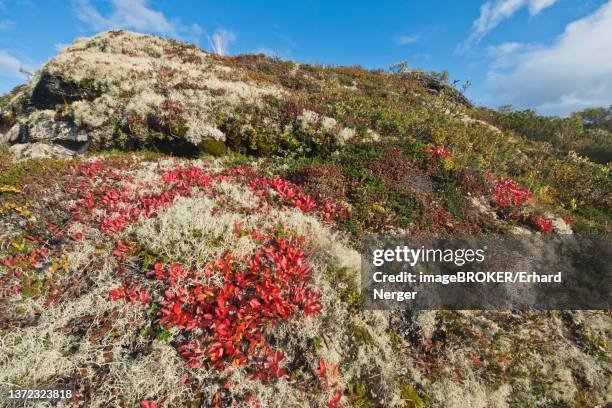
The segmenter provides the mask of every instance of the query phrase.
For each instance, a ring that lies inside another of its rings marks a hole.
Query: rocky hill
[[[488,232],[534,234],[609,233],[612,177],[606,151],[593,146],[610,146],[610,132],[576,116],[564,120],[479,109],[433,73],[368,71],[361,68],[306,65],[255,55],[220,57],[175,40],[121,31],[111,31],[76,41],[44,65],[27,83],[0,98],[0,316],[0,384],[20,387],[66,385],[76,389],[72,404],[88,406],[450,406],[604,406],[611,403],[609,345],[611,317],[609,312],[430,311],[409,313],[361,310],[359,290],[359,238],[370,232],[477,234]]]

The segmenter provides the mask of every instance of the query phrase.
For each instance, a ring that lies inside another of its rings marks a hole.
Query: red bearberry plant
[[[229,366],[244,367],[254,379],[265,381],[286,376],[288,371],[281,365],[285,353],[273,349],[267,340],[273,327],[281,321],[302,316],[312,316],[321,311],[320,294],[306,287],[312,272],[304,261],[305,255],[301,247],[306,241],[302,238],[271,238],[252,256],[240,262],[228,253],[213,261],[203,271],[176,263],[169,265],[156,264],[148,276],[165,284],[162,298],[160,323],[167,328],[176,327],[189,339],[179,346],[178,350],[189,367],[196,368],[206,366],[222,371]],[[213,275],[220,276],[223,282],[221,286],[202,282]]]
[[[532,197],[532,193],[525,188],[520,186],[516,181],[507,178],[497,179],[490,175],[486,176],[492,184],[491,199],[492,203],[499,213],[510,218],[518,219],[524,206]]]

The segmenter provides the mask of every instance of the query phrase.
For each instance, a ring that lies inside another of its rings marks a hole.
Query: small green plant
[[[402,385],[401,388],[401,392],[402,398],[405,402],[405,406],[408,408],[424,408],[426,405],[422,398],[420,396],[418,392],[412,387],[408,385]]]

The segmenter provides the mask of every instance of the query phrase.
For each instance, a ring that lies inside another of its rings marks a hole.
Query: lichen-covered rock
[[[28,122],[21,124],[18,138],[20,142],[27,143],[42,141],[59,143],[66,142],[75,146],[86,144],[89,140],[88,132],[84,128],[80,128],[69,122],[57,119],[54,111],[47,110],[39,111],[32,114]]]
[[[40,158],[52,158],[52,157],[65,159],[74,156],[75,152],[74,151],[59,145],[53,145],[45,143],[23,143],[12,145],[9,149],[14,159],[17,160]]]
[[[145,147],[170,140],[176,141],[176,146],[182,148],[185,143],[196,146],[208,138],[223,143],[225,135],[218,129],[217,118],[221,108],[230,114],[235,106],[261,103],[261,98],[281,96],[281,88],[255,83],[229,80],[231,69],[214,60],[205,51],[177,41],[123,31],[110,31],[91,38],[79,39],[45,64],[40,70],[1,111],[20,112],[16,119],[20,126],[19,141],[26,143],[43,140],[55,143],[69,142],[70,148],[81,151],[86,141],[100,147]]]
[[[14,125],[5,133],[0,133],[0,144],[3,143],[10,143],[15,142],[18,140],[20,129],[19,125]]]
[[[563,218],[559,217],[553,217],[552,220],[553,227],[555,231],[556,232],[560,234],[573,234],[573,231],[571,227]]]

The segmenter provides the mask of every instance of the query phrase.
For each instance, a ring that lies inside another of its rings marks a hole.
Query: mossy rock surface
[[[212,139],[207,139],[202,141],[199,146],[200,150],[204,153],[210,154],[214,156],[220,156],[224,155],[227,151],[227,147],[223,141]]]

